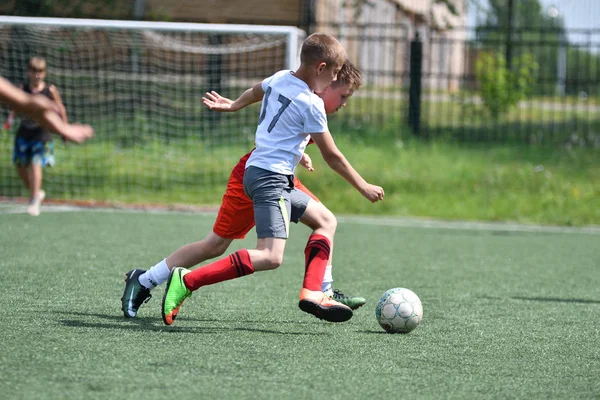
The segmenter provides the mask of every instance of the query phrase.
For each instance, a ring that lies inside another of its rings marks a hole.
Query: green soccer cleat
[[[125,317],[130,318],[135,317],[141,305],[149,301],[152,296],[149,289],[140,284],[138,278],[141,275],[147,271],[140,269],[135,269],[127,272],[125,281],[126,283],[123,295],[121,299],[122,303],[122,310]]]
[[[337,289],[333,290],[328,290],[325,294],[332,299],[349,307],[353,310],[355,310],[366,304],[366,299],[362,297],[350,296],[346,296],[344,293]]]
[[[171,325],[174,321],[184,300],[191,296],[192,292],[185,286],[183,279],[184,276],[191,271],[181,267],[177,267],[171,271],[163,297],[162,306],[162,316],[163,320],[166,325]]]

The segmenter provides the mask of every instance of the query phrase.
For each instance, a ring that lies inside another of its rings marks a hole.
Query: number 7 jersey
[[[328,132],[327,117],[322,99],[314,93],[304,81],[294,76],[290,70],[284,70],[276,73],[262,82],[264,92],[255,140],[256,148],[246,163],[246,167],[253,166],[285,175],[293,175],[295,167],[299,162],[312,134]]]

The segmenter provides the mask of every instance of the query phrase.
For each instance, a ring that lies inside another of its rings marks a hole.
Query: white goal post
[[[0,26],[13,25],[48,27],[56,27],[88,29],[120,30],[186,32],[192,32],[236,34],[280,35],[286,38],[286,69],[295,69],[299,62],[299,44],[305,36],[305,32],[296,27],[288,26],[255,25],[239,24],[214,24],[136,21],[88,19],[50,18],[7,16],[0,16]]]
[[[55,146],[56,166],[45,173],[44,186],[49,197],[118,202],[167,202],[217,204],[231,168],[241,156],[252,148],[259,106],[255,105],[234,114],[210,113],[201,103],[205,91],[216,90],[228,97],[239,96],[244,90],[281,69],[295,69],[299,64],[299,50],[306,33],[296,27],[278,26],[47,18],[0,16],[0,75],[19,85],[25,82],[28,59],[34,56],[44,57],[49,65],[46,81],[56,86],[66,107],[69,120],[88,123],[96,129],[96,137],[82,146]],[[0,135],[0,196],[27,196],[11,164],[12,140]],[[8,113],[6,108],[0,107],[0,125]]]

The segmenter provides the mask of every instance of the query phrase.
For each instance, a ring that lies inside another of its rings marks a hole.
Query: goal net
[[[303,31],[293,27],[90,20],[8,17],[0,16],[0,74],[18,86],[25,82],[28,59],[34,56],[45,57],[48,66],[46,82],[56,86],[66,107],[69,121],[89,123],[96,129],[96,137],[80,146],[54,141],[55,167],[45,169],[43,186],[50,198],[95,201],[157,203],[218,204],[230,171],[239,158],[251,149],[260,106],[255,104],[235,114],[222,114],[208,111],[202,104],[202,97],[206,91],[214,90],[228,97],[236,97],[249,87],[280,69],[297,67],[299,46],[304,37]],[[14,134],[18,126],[17,120],[8,134],[0,135],[0,196],[28,196],[11,163]],[[0,114],[3,122],[8,114],[8,109],[1,107]]]

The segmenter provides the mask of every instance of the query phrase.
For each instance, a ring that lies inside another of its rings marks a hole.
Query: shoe
[[[40,214],[40,206],[39,202],[34,201],[34,202],[28,205],[27,209],[27,213],[32,216],[39,216]]]
[[[352,296],[348,296],[343,293],[339,289],[330,290],[323,292],[330,298],[349,307],[353,310],[355,310],[366,304],[366,299],[362,297]]]
[[[353,312],[351,308],[328,297],[327,295],[320,291],[313,291],[303,288],[300,293],[299,308],[303,311],[312,314],[318,318],[331,322],[343,322],[348,320],[353,317]]]
[[[184,276],[191,271],[181,267],[177,267],[171,271],[163,297],[162,306],[162,314],[163,322],[167,325],[171,325],[174,321],[178,314],[181,306],[186,298],[190,297],[192,293],[185,285],[183,279]]]
[[[45,199],[45,195],[46,195],[44,190],[40,190],[37,196],[34,200],[30,202],[27,209],[27,213],[32,216],[39,216],[40,214],[40,210],[41,202]]]
[[[130,318],[135,317],[140,306],[150,300],[152,296],[149,289],[140,284],[138,278],[141,275],[147,271],[140,269],[135,269],[127,272],[125,281],[126,283],[123,295],[121,299],[122,303],[122,310],[125,317]]]

